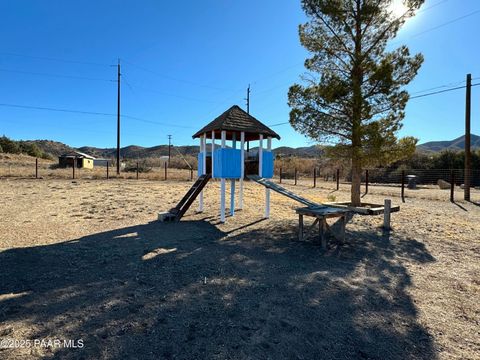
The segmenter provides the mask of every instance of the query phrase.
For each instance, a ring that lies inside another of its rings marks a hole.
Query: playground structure
[[[200,151],[198,155],[198,174],[199,178],[176,207],[165,213],[159,214],[159,219],[170,221],[179,221],[185,212],[193,202],[198,195],[199,199],[198,212],[204,211],[204,196],[203,189],[210,179],[220,179],[220,221],[225,223],[226,207],[226,181],[230,181],[230,215],[235,216],[235,193],[236,181],[239,180],[238,209],[243,209],[243,202],[244,180],[246,176],[255,175],[267,179],[273,177],[273,156],[271,151],[272,139],[280,139],[279,135],[254,117],[243,110],[239,106],[234,105],[192,136],[200,139]],[[265,219],[270,217],[270,188],[265,187]],[[255,151],[250,151],[250,141],[258,141],[259,145]],[[216,139],[220,139],[220,146],[216,144]],[[207,145],[207,139],[212,140]],[[227,147],[227,141],[232,142]]]

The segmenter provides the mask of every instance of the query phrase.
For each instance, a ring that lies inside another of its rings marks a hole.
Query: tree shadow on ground
[[[375,231],[347,232],[348,244],[323,252],[317,244],[295,241],[295,228],[289,223],[269,221],[250,231],[224,233],[206,221],[183,221],[175,224],[151,223],[96,234],[57,244],[8,250],[0,253],[1,286],[0,295],[13,293],[19,295],[0,302],[0,332],[10,337],[83,339],[85,346],[81,349],[40,350],[39,355],[62,359],[156,359],[163,358],[196,359],[200,358],[237,359],[335,359],[346,358],[375,359],[436,358],[434,344],[428,332],[417,322],[417,310],[407,290],[412,283],[404,262],[428,263],[434,260],[421,242]],[[0,350],[0,358],[18,358],[17,349]]]

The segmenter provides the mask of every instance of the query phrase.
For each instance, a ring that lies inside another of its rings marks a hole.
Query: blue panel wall
[[[225,148],[215,150],[214,155],[214,177],[217,178],[240,179],[241,175],[241,151],[238,149],[229,149]]]
[[[273,155],[271,151],[265,151],[264,149],[263,153],[262,164],[262,177],[267,178],[272,178],[273,176],[274,166]]]

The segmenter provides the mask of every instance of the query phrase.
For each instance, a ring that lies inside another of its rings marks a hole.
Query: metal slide
[[[292,192],[268,180],[257,175],[247,175],[248,178],[276,192],[292,199],[305,205],[309,207],[313,207],[317,208],[322,207],[327,207],[321,204],[315,203]]]

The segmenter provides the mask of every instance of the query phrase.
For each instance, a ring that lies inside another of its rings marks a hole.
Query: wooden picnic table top
[[[338,208],[325,206],[320,206],[318,207],[306,207],[298,208],[296,209],[296,213],[300,215],[314,216],[331,217],[342,216],[347,213],[351,213],[351,210],[342,208]]]

